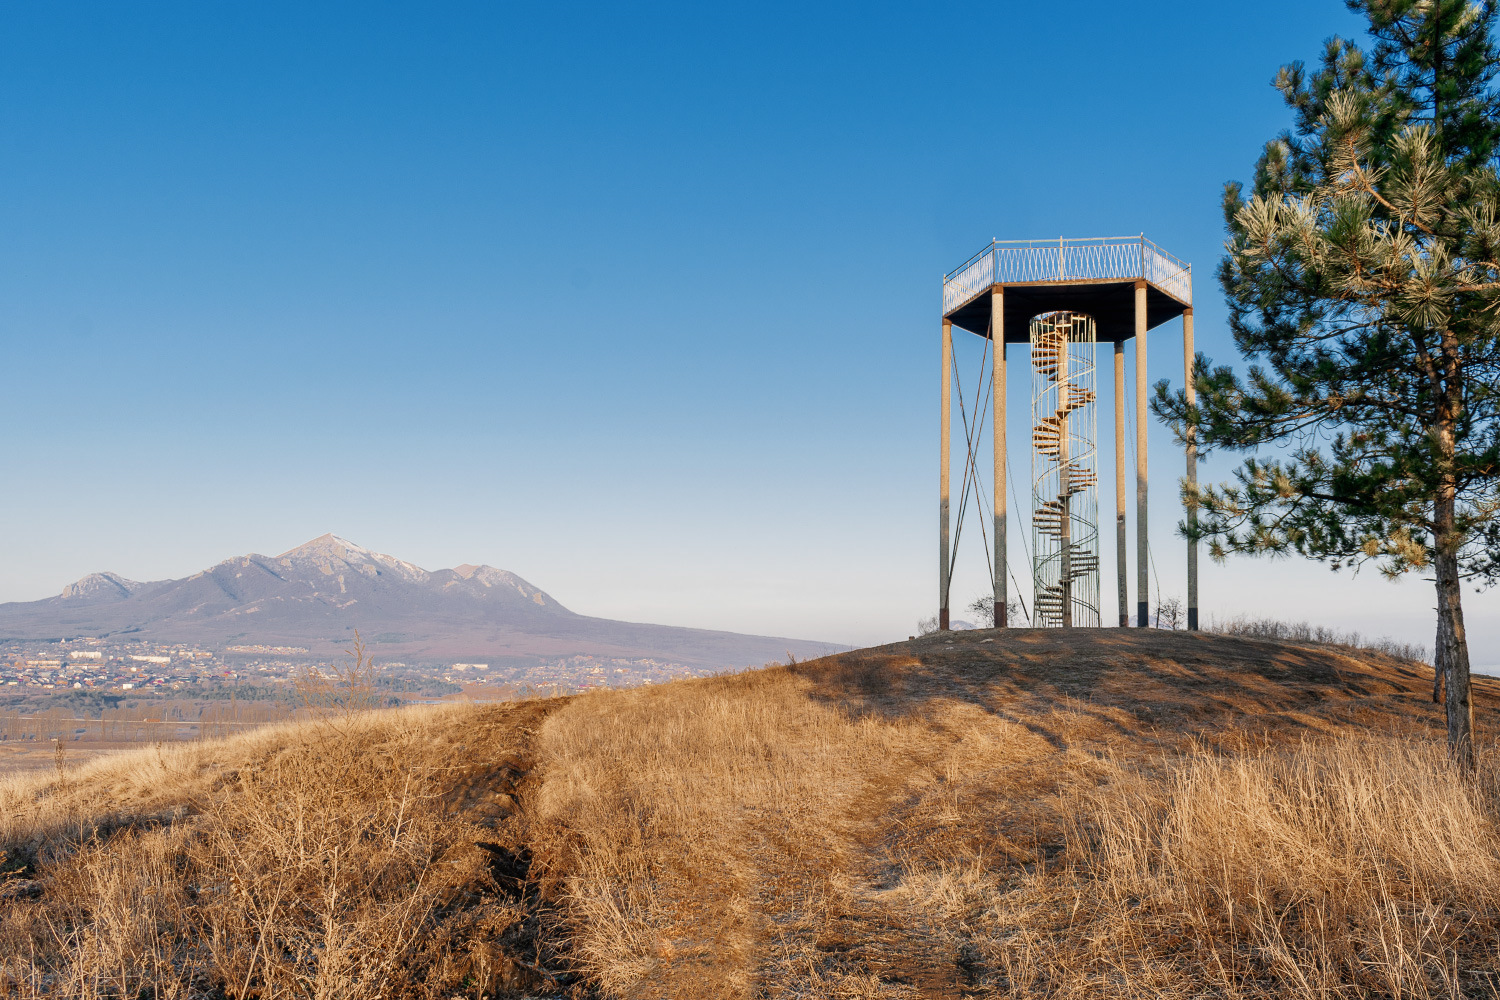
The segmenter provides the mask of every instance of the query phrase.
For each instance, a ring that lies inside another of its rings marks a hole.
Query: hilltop
[[[509,571],[473,564],[431,571],[328,533],[277,556],[247,555],[230,558],[187,578],[143,583],[108,572],[90,574],[47,600],[0,604],[0,641],[32,641],[81,636],[221,648],[233,644],[303,648],[311,658],[340,658],[357,629],[383,660],[558,658],[583,655],[629,659],[659,658],[699,668],[737,668],[786,656],[817,656],[840,647],[831,643],[609,620],[574,613],[541,589]]]
[[[364,714],[96,762],[60,778],[16,778],[0,787],[0,841],[24,867],[0,926],[0,954],[14,955],[5,971],[33,993],[84,994],[101,975],[118,994],[153,985],[197,995],[268,995],[296,988],[316,995],[704,997],[1255,996],[1462,995],[1494,982],[1500,913],[1500,839],[1494,828],[1497,759],[1486,742],[1478,782],[1462,782],[1432,739],[1442,719],[1430,702],[1430,666],[1345,647],[1210,635],[1105,629],[953,633],[733,675],[561,699]],[[1500,722],[1500,682],[1476,677],[1476,728],[1489,740]]]

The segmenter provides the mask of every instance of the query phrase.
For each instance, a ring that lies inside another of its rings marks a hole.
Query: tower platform
[[[1192,305],[1191,275],[1188,266],[1142,236],[1037,241],[994,241],[943,279],[943,317],[962,329],[988,337],[991,325],[992,297],[986,293],[996,286],[1004,287],[1004,338],[1007,343],[1021,343],[1029,340],[1029,320],[1038,314],[1059,311],[1089,314],[1095,319],[1098,341],[1114,344],[1136,336],[1135,283],[1146,283],[1146,321],[1148,330],[1179,316]]]
[[[1008,344],[1031,342],[1028,355],[1032,372],[1033,544],[1034,622],[1066,626],[1098,620],[1098,487],[1100,480],[1094,402],[1097,398],[1096,344],[1112,343],[1115,480],[1115,539],[1119,625],[1129,625],[1126,522],[1127,462],[1133,464],[1136,484],[1136,625],[1150,625],[1151,551],[1148,538],[1148,330],[1181,317],[1186,399],[1195,402],[1191,268],[1142,236],[1032,241],[993,241],[943,279],[942,301],[939,505],[939,629],[948,628],[954,549],[958,535],[950,534],[953,326],[1001,343],[980,353],[988,390],[975,394],[976,420],[971,424],[959,398],[967,442],[958,525],[972,492],[983,512],[975,450],[978,422],[988,405],[993,415],[992,557],[986,557],[992,577],[995,627],[1008,625],[1006,373]],[[1126,453],[1125,341],[1134,340],[1134,450]],[[1187,628],[1198,627],[1197,543],[1189,539],[1187,550]],[[1197,480],[1196,436],[1190,426],[1184,440],[1188,484]],[[1189,499],[1185,511],[1188,525],[1196,523],[1197,505]]]

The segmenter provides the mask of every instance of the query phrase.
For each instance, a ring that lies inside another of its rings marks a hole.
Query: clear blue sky
[[[1261,144],[1288,120],[1268,81],[1283,61],[1316,58],[1322,38],[1359,28],[1337,0],[1276,0],[1254,6],[1187,3],[444,5],[11,4],[0,17],[0,326],[4,341],[0,600],[36,599],[95,569],[147,580],[188,574],[231,554],[281,551],[327,530],[431,568],[478,560],[514,570],[583,613],[862,643],[904,637],[934,602],[938,282],[987,239],[1143,232],[1196,267],[1199,345],[1218,360],[1232,356],[1216,283],[1222,181],[1248,175]],[[1238,562],[1204,571],[1204,612],[1284,614],[1431,642],[1431,586],[1334,575],[1314,564]],[[1171,534],[1181,462],[1166,432],[1153,429],[1154,541],[1163,589],[1181,593],[1180,544]],[[1153,339],[1150,377],[1182,377],[1174,323]],[[1476,641],[1500,639],[1492,596],[1468,603]],[[984,590],[977,547],[960,564],[958,597]]]

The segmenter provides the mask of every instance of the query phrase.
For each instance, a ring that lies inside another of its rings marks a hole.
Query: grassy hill
[[[97,761],[61,775],[20,776],[0,785],[0,840],[18,873],[0,892],[0,993],[16,996],[307,996],[904,997],[1491,996],[1500,984],[1500,846],[1497,754],[1485,743],[1480,775],[1464,783],[1445,764],[1427,666],[1343,647],[1137,630],[960,632],[731,676],[546,701],[371,713]],[[1476,678],[1476,724],[1484,739],[1497,732],[1500,684]]]

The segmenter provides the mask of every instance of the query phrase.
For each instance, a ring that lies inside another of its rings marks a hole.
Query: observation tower
[[[1134,339],[1137,626],[1149,625],[1150,552],[1147,528],[1147,343],[1149,330],[1181,316],[1188,399],[1192,402],[1193,324],[1191,268],[1142,236],[991,243],[943,279],[942,312],[939,629],[948,629],[955,538],[949,536],[954,326],[985,339],[980,386],[975,387],[973,420],[959,395],[967,448],[959,511],[959,530],[971,486],[983,512],[976,445],[985,409],[992,406],[993,470],[992,490],[994,627],[1007,626],[1007,563],[1006,344],[1026,343],[1031,377],[1031,574],[1035,589],[1034,625],[1073,626],[1101,624],[1096,392],[1096,344],[1113,344],[1116,560],[1120,626],[1129,625],[1126,525],[1125,341]],[[1196,543],[1187,543],[1187,628],[1198,628],[1198,592]],[[1196,444],[1190,427],[1186,442],[1187,478],[1196,483]],[[1196,510],[1189,506],[1187,520],[1196,521]]]

